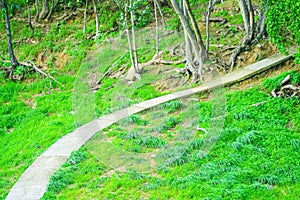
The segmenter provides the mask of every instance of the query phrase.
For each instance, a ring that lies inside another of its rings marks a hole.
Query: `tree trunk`
[[[127,36],[128,44],[129,48],[129,52],[132,65],[134,68],[135,70],[135,63],[132,52],[132,48],[130,36],[130,32],[128,28],[128,20],[127,11],[127,7],[125,7],[125,29]]]
[[[195,68],[193,61],[194,60],[193,57],[191,41],[189,37],[188,36],[186,29],[184,29],[185,47],[185,54],[186,60],[185,71],[186,69],[188,74],[191,73],[193,77],[194,80],[195,78],[195,76],[193,75],[197,74],[197,70]],[[187,11],[186,13],[186,9],[182,4],[183,14],[184,12],[184,16],[188,21]]]
[[[27,0],[27,4],[26,2],[27,6],[28,18],[28,22],[29,26],[33,33],[34,31],[34,29],[31,22],[31,15],[30,10],[29,3]]]
[[[163,26],[165,29],[166,25],[166,22],[163,15],[162,11],[159,4],[157,0],[154,0],[154,3],[156,4],[156,8],[159,10],[162,20]]]
[[[97,10],[96,1],[97,0],[93,0],[93,5],[95,17],[96,23],[96,39],[99,35],[99,22]]]
[[[55,5],[54,0],[52,0],[51,4],[52,4],[51,10],[50,11],[48,15],[47,16],[47,20],[50,20],[54,12],[56,7],[60,2],[60,0],[57,0],[56,4]]]
[[[155,54],[157,57],[159,50],[159,30],[158,23],[157,8],[157,4],[156,0],[154,0],[154,8],[155,18],[156,30],[156,34],[155,38],[156,42],[156,54]]]
[[[239,5],[241,12],[243,18],[246,35],[239,46],[233,51],[231,55],[229,64],[230,66],[230,71],[232,71],[237,57],[241,53],[247,49],[251,48],[251,46],[257,43],[263,36],[265,32],[265,18],[264,11],[260,14],[257,26],[260,28],[255,28],[254,17],[254,13],[251,0],[238,0]],[[262,30],[258,32],[255,32],[255,29],[260,30]]]
[[[247,45],[252,41],[254,33],[254,15],[252,6],[251,1],[252,0],[247,0],[247,3],[246,0],[238,0],[239,5],[243,19],[244,23],[245,30],[246,32],[246,36],[243,42],[244,42],[244,45]]]
[[[83,33],[84,35],[86,32],[86,24],[87,22],[86,23],[87,19],[86,20],[87,16],[86,17],[87,14],[88,0],[86,0],[85,3],[84,18]]]
[[[49,1],[47,0],[43,0],[43,5],[42,10],[39,16],[40,19],[45,19],[49,13]]]
[[[132,0],[130,0],[130,9],[131,7],[130,14],[131,18],[132,38],[133,46],[132,44],[133,49],[135,66],[136,73],[140,74],[139,73],[139,72],[138,59],[137,51],[136,42],[135,31],[134,16],[133,7]]]
[[[193,81],[198,81],[199,79],[202,80],[203,78],[202,74],[203,68],[203,62],[207,59],[209,58],[202,41],[202,46],[197,40],[197,38],[195,32],[191,28],[189,24],[188,19],[184,16],[187,16],[183,13],[185,12],[189,13],[187,7],[188,6],[183,6],[182,10],[178,4],[176,0],[171,0],[171,2],[175,10],[175,11],[179,17],[184,30],[186,35],[188,36],[186,43],[187,45],[189,41],[191,45],[190,52],[193,52],[195,55],[195,61],[193,58],[191,66],[187,66],[188,69],[192,69],[191,72],[193,77]],[[188,56],[187,59],[190,59],[188,54],[189,54],[187,50],[186,55]],[[183,10],[187,9],[186,11]]]
[[[13,69],[17,67],[19,64],[15,56],[12,43],[11,29],[10,26],[9,13],[8,9],[7,0],[3,0],[3,6],[5,10],[5,19],[7,35],[8,43],[8,50],[10,57],[10,59],[12,67],[12,71],[13,73]],[[10,78],[12,78],[12,72],[10,75]]]
[[[251,39],[252,40],[254,36],[254,28],[255,30],[254,24],[255,26],[254,21],[254,12],[251,0],[247,0],[248,4],[249,18],[249,22],[250,28],[249,26],[250,31],[249,32],[249,36]]]
[[[209,20],[211,12],[213,8],[214,3],[213,0],[209,0],[208,7],[207,6],[206,21],[206,51],[209,52],[209,41],[210,37],[209,30]]]
[[[263,6],[259,11],[258,21],[255,28],[257,33],[257,39],[259,40],[265,36],[266,34],[266,14],[265,14],[267,10],[266,6]]]
[[[38,4],[38,0],[35,0],[35,8],[36,12],[35,17],[35,22],[38,22],[39,18],[39,13]]]
[[[192,26],[194,30],[197,40],[199,43],[200,44],[202,43],[203,45],[203,43],[201,35],[200,30],[195,19],[191,9],[190,4],[188,0],[183,0],[185,6],[188,14],[191,21]]]
[[[191,23],[195,33],[198,44],[199,42],[201,53],[202,58],[203,56],[203,60],[208,60],[209,58],[208,54],[205,48],[202,37],[200,31],[199,27],[192,12],[190,4],[188,0],[184,0],[184,4],[187,10],[187,12],[191,21]]]

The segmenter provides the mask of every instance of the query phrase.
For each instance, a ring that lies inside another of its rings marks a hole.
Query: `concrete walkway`
[[[207,82],[198,87],[182,91],[152,99],[133,105],[129,107],[101,117],[90,122],[78,128],[74,131],[62,137],[49,148],[32,163],[32,164],[21,176],[10,191],[6,199],[9,200],[32,200],[39,199],[45,194],[50,177],[69,157],[72,151],[76,151],[90,139],[95,134],[99,131],[113,124],[118,121],[131,115],[156,106],[174,99],[185,97],[217,87],[222,87],[246,79],[281,63],[291,58],[293,53],[287,56],[283,55],[276,55],[263,60],[237,71],[228,74],[218,79]]]

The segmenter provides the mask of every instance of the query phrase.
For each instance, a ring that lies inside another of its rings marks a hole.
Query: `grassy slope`
[[[178,154],[179,159],[167,166],[162,166],[155,174],[136,171],[117,172],[110,176],[103,174],[108,170],[105,166],[105,158],[96,157],[89,144],[74,153],[68,162],[52,177],[48,192],[44,195],[44,199],[100,199],[192,199],[298,199],[300,191],[300,163],[299,159],[300,151],[300,113],[299,100],[293,99],[272,98],[265,93],[277,86],[287,73],[284,73],[278,77],[265,80],[262,86],[258,86],[242,91],[229,92],[226,96],[227,102],[225,125],[220,138],[214,148],[206,158],[202,159],[198,157],[198,149],[202,146],[201,138],[197,137],[190,141],[184,154]],[[105,133],[113,137],[113,144],[128,151],[132,151],[138,154],[142,152],[151,152],[170,142],[181,130],[187,128],[181,122],[190,118],[185,113],[190,107],[179,101],[174,101],[158,108],[129,118],[111,128]],[[194,104],[199,108],[198,124],[202,127],[208,128],[211,111],[211,101]],[[130,133],[145,133],[150,129],[156,139],[142,141],[139,137],[128,137]],[[293,71],[293,82],[300,83],[300,73]],[[178,123],[168,123],[172,117],[179,118]],[[259,106],[249,106],[266,100],[268,101]],[[162,121],[170,126],[160,127]],[[158,113],[169,113],[165,116]],[[98,140],[97,145],[101,145]]]
[[[10,189],[27,167],[45,150],[59,138],[75,129],[73,106],[73,91],[74,83],[76,79],[74,75],[77,73],[88,53],[97,47],[102,42],[102,38],[95,40],[86,40],[82,32],[82,22],[80,17],[68,23],[64,22],[60,25],[59,31],[57,31],[57,25],[53,22],[47,29],[39,28],[35,28],[35,34],[32,34],[27,26],[22,22],[15,20],[11,20],[12,31],[14,38],[14,42],[21,41],[19,45],[15,47],[16,55],[20,61],[31,60],[41,65],[45,71],[49,73],[64,85],[64,88],[53,82],[50,88],[50,79],[38,77],[35,74],[26,76],[27,81],[21,82],[14,82],[3,79],[3,74],[0,73],[1,82],[0,83],[0,117],[0,143],[1,147],[0,160],[0,199],[4,198]],[[106,89],[119,81],[113,77],[102,81],[101,87],[95,95],[96,113],[98,116],[127,105],[112,104],[111,100],[115,94],[113,87],[109,89]],[[141,99],[148,99],[163,94],[158,92],[150,85],[142,84],[136,92],[141,95]],[[101,23],[106,24],[101,30],[109,30],[113,26],[112,21],[107,21],[107,17],[100,17]],[[91,16],[87,26],[87,34],[92,34],[94,31],[94,22]],[[0,40],[1,55],[6,55],[5,49],[7,49],[6,40]],[[0,29],[4,36],[4,23],[0,23]],[[59,58],[61,63],[64,63],[62,69],[55,60]],[[9,58],[0,56],[0,65],[5,66],[1,61]],[[38,57],[44,53],[44,60],[39,61]],[[106,56],[101,54],[97,60],[102,60]],[[109,19],[114,21],[114,17],[118,17],[118,12]],[[126,56],[123,63],[127,64],[129,56]],[[66,56],[63,58],[56,57],[61,53]],[[20,67],[18,71],[27,70],[26,68]],[[113,14],[107,12],[105,16],[110,16]],[[34,42],[27,43],[24,39]],[[103,72],[103,69],[98,69],[98,72]],[[105,10],[108,5],[101,8]],[[122,86],[117,88],[122,90]]]
[[[74,77],[82,62],[86,56],[88,50],[95,49],[100,40],[85,40],[82,34],[82,18],[66,22],[62,22],[57,32],[58,27],[56,23],[51,24],[47,29],[39,28],[35,28],[35,34],[31,33],[29,28],[23,22],[15,20],[11,21],[14,42],[17,56],[20,61],[31,60],[37,62],[40,55],[44,54],[44,59],[41,63],[44,69],[65,85],[65,89],[54,83],[51,89],[49,89],[50,79],[35,78],[35,76],[27,76],[28,80],[22,83],[3,80],[0,72],[1,83],[0,88],[0,117],[0,143],[1,147],[0,154],[0,198],[4,198],[14,183],[24,171],[33,161],[40,154],[59,138],[75,128],[73,117],[72,99],[73,95],[72,90],[75,78]],[[116,79],[103,80],[103,87],[96,93],[97,103],[96,111],[98,115],[112,110],[110,101],[115,89],[105,89],[117,82]],[[136,93],[135,91],[134,98],[139,97],[140,100],[154,97],[160,95],[150,84],[144,84]],[[105,25],[101,27],[104,31],[108,30],[114,26],[113,21],[117,18],[119,13],[106,13],[106,15],[101,15],[100,22]],[[0,65],[6,65],[1,62],[2,59],[8,59],[6,51],[7,47],[4,31],[4,23],[0,23],[1,36],[0,45]],[[95,160],[89,158],[87,162],[91,162],[90,166],[86,167],[86,172],[92,177],[96,176],[92,170],[93,166],[98,167],[97,173],[101,172],[101,168]],[[60,52],[67,56],[67,62],[63,64],[63,68],[59,67],[55,60]],[[91,35],[94,31],[94,22],[92,16],[87,26],[87,33]],[[26,11],[19,16],[26,18]],[[104,13],[108,4],[103,5]],[[18,70],[26,70],[23,67]],[[97,98],[104,96],[105,93],[105,98]],[[171,21],[171,26],[175,24]],[[232,38],[230,34],[228,37]]]
[[[98,41],[86,40],[82,32],[82,20],[80,18],[66,22],[60,22],[59,30],[57,23],[47,24],[47,28],[35,28],[35,33],[33,34],[24,22],[13,19],[11,21],[13,40],[15,47],[15,52],[19,61],[31,60],[42,66],[45,71],[53,76],[64,85],[64,88],[53,82],[50,88],[50,80],[46,78],[42,78],[28,74],[25,82],[14,82],[3,79],[2,70],[0,74],[0,144],[1,148],[0,159],[0,199],[4,198],[10,189],[27,167],[47,148],[63,135],[68,133],[75,129],[72,104],[73,100],[73,95],[72,91],[75,79],[74,74],[76,74],[86,56],[88,51],[95,48],[95,44],[101,41],[101,37]],[[0,66],[6,66],[2,61],[9,59],[6,51],[7,47],[5,35],[5,25],[1,18],[0,28],[2,36],[0,42]],[[110,21],[103,17],[100,18],[100,22],[107,25],[101,27],[101,31],[109,30],[113,26],[112,22],[119,13],[106,13],[106,16],[111,16]],[[94,23],[91,16],[87,26],[87,34],[92,34],[94,31]],[[26,18],[26,8],[24,12],[18,11],[18,17]],[[20,72],[27,69],[23,67],[18,67],[16,74]],[[104,4],[103,10],[109,5]],[[43,54],[43,59],[38,58]],[[58,57],[63,54],[65,57]]]

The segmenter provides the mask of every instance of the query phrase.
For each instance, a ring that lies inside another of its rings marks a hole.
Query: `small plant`
[[[200,149],[203,144],[203,140],[201,139],[195,139],[191,141],[188,146],[189,146],[189,148],[193,150],[198,149]]]
[[[164,166],[168,167],[171,166],[178,166],[183,164],[187,162],[189,158],[190,152],[188,148],[179,144],[179,145],[174,146],[163,151],[158,154],[158,158],[163,165]]]
[[[178,100],[172,100],[174,101],[167,102],[163,104],[162,103],[163,108],[165,108],[168,113],[170,113],[175,112],[175,111],[180,109],[184,107],[185,106],[182,101]]]
[[[85,159],[87,158],[87,152],[83,149],[78,150],[80,151],[72,152],[72,153],[70,157],[65,164],[58,169],[51,177],[48,185],[47,188],[49,192],[49,196],[59,192],[63,188],[67,185],[72,183],[74,178],[74,176],[72,176],[72,173],[75,169],[77,164],[81,162]]]
[[[244,111],[242,111],[240,112],[235,114],[234,117],[236,120],[240,120],[251,119],[252,117],[250,114]]]
[[[130,140],[136,139],[138,136],[139,135],[135,132],[131,132],[127,133],[127,134],[123,136],[123,139]]]
[[[233,142],[231,146],[236,150],[239,150],[243,148],[244,146],[244,144],[240,142]]]
[[[153,119],[159,119],[163,118],[166,114],[165,112],[160,112],[159,111],[151,113],[150,118]]]
[[[259,177],[258,180],[260,183],[265,184],[272,185],[276,185],[279,181],[278,177],[274,175],[266,175]]]
[[[150,135],[150,136],[141,137],[137,139],[136,138],[136,143],[140,145],[145,147],[156,148],[160,148],[166,145],[166,142],[162,139],[158,137],[155,137]]]
[[[148,122],[147,121],[142,119],[137,115],[132,115],[128,117],[117,123],[124,126],[127,125],[134,124],[144,126],[148,124]]]
[[[248,144],[252,143],[256,136],[257,132],[255,131],[251,131],[247,133],[238,138],[237,138],[236,142],[238,142],[244,144]]]
[[[290,142],[294,149],[298,149],[300,146],[300,140],[298,139],[294,139],[290,140]]]
[[[178,124],[180,123],[180,120],[177,118],[172,116],[170,117],[169,117],[162,122],[162,123],[155,127],[150,130],[154,132],[157,133],[164,133],[173,128]]]

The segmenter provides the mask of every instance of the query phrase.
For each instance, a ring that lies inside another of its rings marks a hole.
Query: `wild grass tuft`
[[[255,136],[259,133],[255,131],[251,131],[247,133],[238,138],[237,139],[236,141],[241,143],[244,144],[248,144],[253,143],[253,140],[257,137]]]
[[[132,115],[118,122],[117,124],[125,126],[128,125],[134,124],[142,126],[144,126],[148,124],[148,121],[147,121],[143,119],[141,119],[139,115]]]
[[[149,135],[151,136],[143,136],[136,139],[135,142],[139,145],[146,147],[153,148],[160,148],[166,145],[166,142],[162,139],[158,137],[156,137]]]
[[[185,107],[184,103],[182,101],[178,100],[172,100],[174,101],[167,102],[163,104],[162,105],[163,109],[164,107],[165,109],[168,113],[170,113],[174,112],[180,109]]]
[[[176,117],[171,116],[167,118],[161,123],[157,126],[154,127],[150,130],[156,133],[164,133],[173,128],[182,121],[177,117]]]
[[[298,139],[291,139],[290,142],[294,149],[299,149],[300,147],[300,140]]]

